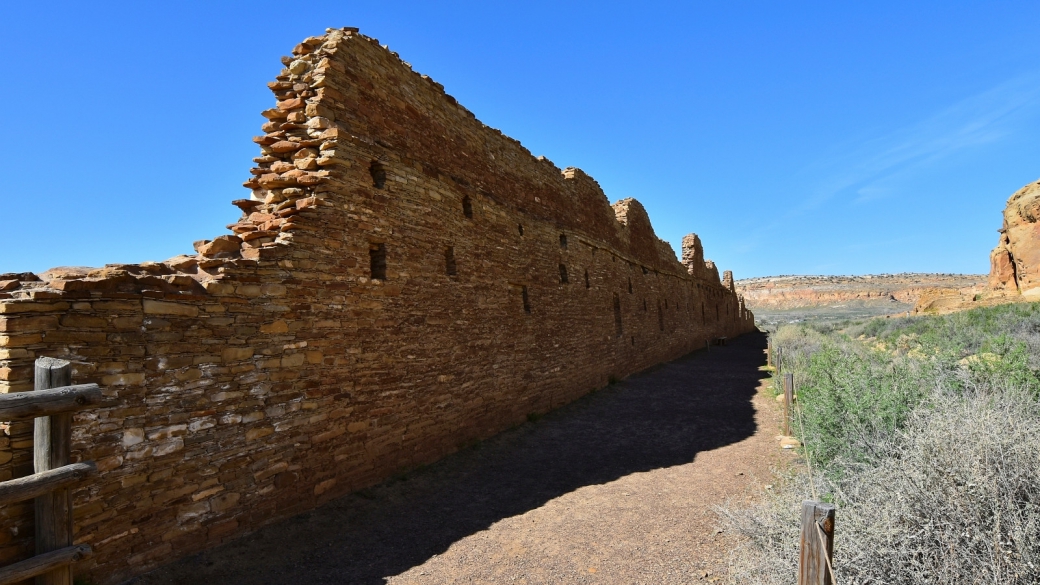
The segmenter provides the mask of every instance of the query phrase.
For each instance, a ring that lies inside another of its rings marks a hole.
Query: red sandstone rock
[[[173,269],[180,271],[189,271],[195,268],[199,262],[194,256],[181,255],[168,259],[165,263]]]
[[[95,269],[90,267],[74,266],[63,266],[49,269],[39,275],[42,280],[47,281],[61,279],[73,279],[86,277]]]
[[[298,177],[297,181],[300,185],[307,186],[312,186],[316,185],[322,181],[324,178],[316,174],[311,173],[307,173],[302,175]]]
[[[1027,296],[1040,296],[1040,180],[1025,186],[1008,199],[1004,213],[1003,227],[1000,231],[1000,241],[991,254],[991,268],[989,284],[992,289],[1015,291]]]
[[[257,182],[257,186],[267,189],[275,189],[281,187],[285,187],[296,184],[295,178],[284,178],[280,175],[276,173],[269,173],[261,176]]]
[[[304,107],[304,101],[299,98],[292,98],[285,100],[279,101],[277,104],[278,109],[286,111],[302,108]]]
[[[298,150],[301,146],[300,142],[286,141],[281,141],[271,144],[270,147],[271,151],[278,153],[283,153],[292,152]]]
[[[37,275],[31,272],[25,272],[21,273],[4,273],[0,274],[0,280],[16,280],[26,282],[37,282],[41,280]]]
[[[232,204],[240,208],[244,213],[250,213],[259,206],[263,202],[249,199],[239,199],[232,201]]]
[[[249,242],[261,238],[273,238],[279,234],[275,231],[258,230],[242,234],[241,237],[242,241]]]
[[[195,243],[194,246],[197,252],[206,257],[214,257],[220,254],[232,253],[238,251],[242,240],[238,237],[230,235],[219,236],[211,241],[203,240]]]

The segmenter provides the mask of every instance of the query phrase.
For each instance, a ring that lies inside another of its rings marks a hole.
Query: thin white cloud
[[[807,196],[801,201],[770,214],[765,224],[749,232],[733,253],[744,256],[760,253],[761,246],[796,217],[811,213],[836,198],[857,204],[868,204],[904,193],[906,182],[925,167],[966,150],[1010,138],[1024,126],[1027,118],[1040,112],[1040,69],[1014,78],[959,101],[914,124],[848,144],[834,155],[822,158],[807,166],[798,173]],[[865,251],[870,245],[857,244],[849,246],[849,252]],[[834,263],[825,263],[812,268],[821,271],[833,269]]]
[[[922,167],[949,157],[964,150],[1000,141],[1014,134],[1017,124],[1026,116],[1034,114],[1040,107],[1040,72],[1032,72],[1009,80],[990,89],[964,99],[917,123],[862,142],[858,146],[809,166],[803,173],[822,174],[826,177],[797,210],[804,211],[817,207],[838,195],[847,194],[859,203],[883,198],[895,192],[899,179]]]

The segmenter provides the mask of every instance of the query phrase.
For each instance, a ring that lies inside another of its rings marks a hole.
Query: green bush
[[[940,316],[874,320],[824,328],[803,325],[781,327],[772,340],[783,353],[783,371],[794,373],[800,414],[793,427],[804,443],[804,456],[814,467],[813,477],[805,467],[792,468],[764,502],[751,508],[723,509],[735,529],[749,537],[734,555],[730,577],[733,583],[794,584],[797,563],[800,502],[806,498],[835,502],[839,507],[835,555],[838,582],[853,584],[883,583],[932,584],[983,583],[1040,583],[1040,315],[1040,304],[1014,304]]]

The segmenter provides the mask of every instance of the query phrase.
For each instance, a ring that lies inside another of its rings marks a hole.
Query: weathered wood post
[[[833,541],[835,522],[835,505],[811,501],[804,501],[802,509],[801,532],[801,547],[799,564],[798,585],[834,585],[831,572],[833,563]]]
[[[771,367],[773,364],[772,353],[773,355],[773,344],[771,335],[767,335],[767,367]]]
[[[70,491],[66,486],[35,498],[35,543],[37,556],[73,545],[73,522]],[[69,463],[71,443],[71,413],[65,412],[35,418],[34,435],[34,467],[37,474],[62,467]],[[36,360],[34,389],[38,391],[71,385],[71,362],[53,358],[43,357]],[[73,585],[71,565],[63,565],[36,577],[36,585]]]
[[[794,386],[792,373],[785,373],[783,378],[784,400],[784,436],[791,436],[790,428],[790,424],[793,402],[793,386]]]

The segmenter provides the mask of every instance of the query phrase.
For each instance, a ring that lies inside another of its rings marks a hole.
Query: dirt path
[[[402,478],[332,502],[312,512],[267,527],[250,536],[135,579],[134,585],[293,583],[381,584],[500,583],[549,584],[580,583],[683,583],[717,577],[730,537],[719,532],[713,507],[731,497],[745,497],[761,491],[780,455],[776,444],[777,408],[759,388],[765,336],[749,334],[709,351],[701,351],[633,377]]]

